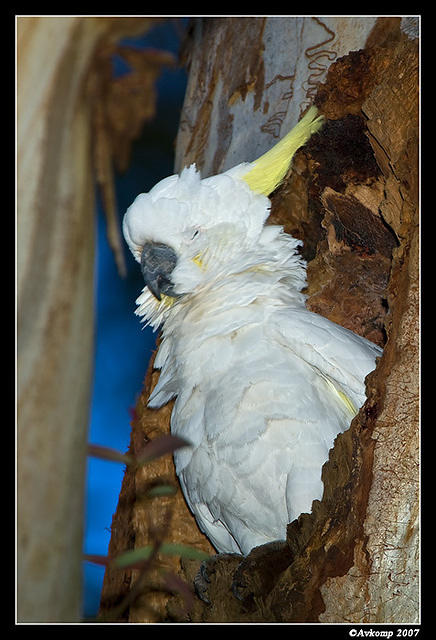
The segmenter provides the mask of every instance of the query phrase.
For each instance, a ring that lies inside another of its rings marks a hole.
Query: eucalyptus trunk
[[[339,622],[417,623],[419,619],[418,583],[419,515],[419,391],[418,36],[416,20],[409,18],[268,18],[216,18],[195,20],[186,59],[189,66],[189,79],[176,147],[176,171],[195,161],[205,177],[258,157],[287,132],[312,101],[328,119],[324,129],[295,156],[292,172],[273,196],[270,220],[304,242],[303,254],[308,263],[307,307],[383,346],[385,352],[367,379],[367,400],[346,432],[338,436],[323,469],[324,496],[313,504],[313,510],[289,524],[287,542],[257,548],[246,558],[222,555],[207,562],[209,581],[207,592],[208,604],[197,598],[189,610],[181,611],[182,602],[160,579],[162,566],[192,584],[200,563],[161,556],[140,596],[122,609],[121,619],[133,622],[180,620],[198,622]],[[213,550],[199,530],[179,491],[176,496],[151,503],[140,499],[148,485],[160,476],[176,482],[171,459],[165,458],[137,471],[127,470],[112,527],[110,554],[149,544],[158,527],[165,527],[165,540],[188,543],[213,554]],[[168,432],[171,404],[158,411],[147,409],[147,399],[158,377],[151,362],[132,426],[131,453],[140,449],[144,440]],[[121,603],[139,574],[134,568],[124,572],[111,568],[106,572],[101,609],[103,615]],[[238,599],[231,587],[238,585]]]

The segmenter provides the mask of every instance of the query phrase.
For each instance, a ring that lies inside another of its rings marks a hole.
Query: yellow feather
[[[242,178],[250,187],[254,192],[269,196],[285,177],[293,156],[298,149],[305,144],[312,134],[318,131],[322,126],[324,122],[324,116],[317,116],[318,111],[316,107],[312,105],[305,115],[291,131],[270,150],[253,163],[254,167],[247,172]]]
[[[161,301],[157,304],[162,307],[167,307],[167,308],[172,306],[175,300],[175,298],[170,296],[168,296],[162,293],[161,296]]]
[[[348,409],[352,416],[354,416],[357,414],[357,410],[355,406],[347,395],[341,391],[338,390],[338,394],[341,399],[346,407]]]
[[[203,270],[205,270],[205,266],[203,261],[202,258],[202,254],[200,253],[198,254],[192,258],[192,261]]]
[[[337,388],[327,376],[321,374],[322,376],[328,384],[331,389],[339,398],[349,412],[352,418],[357,414],[357,410],[350,398],[341,390]]]

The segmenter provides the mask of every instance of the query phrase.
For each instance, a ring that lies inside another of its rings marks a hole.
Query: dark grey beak
[[[173,284],[170,276],[177,263],[177,257],[175,251],[170,247],[162,243],[146,242],[144,245],[141,256],[141,268],[146,285],[154,296],[160,301],[162,294],[173,297],[177,296],[173,289]]]

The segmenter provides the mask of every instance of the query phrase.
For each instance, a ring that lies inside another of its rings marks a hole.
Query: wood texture
[[[18,347],[18,620],[24,622],[71,621],[80,619],[82,524],[86,442],[93,350],[93,258],[94,254],[93,193],[90,153],[90,130],[86,104],[80,99],[88,61],[96,36],[76,19],[19,18],[18,23]]]
[[[94,180],[91,148],[92,124],[88,74],[98,47],[124,35],[142,32],[146,26],[141,20],[73,17],[17,17],[17,144],[18,186],[17,245],[18,342],[17,371],[18,533],[17,537],[18,583],[17,618],[19,622],[68,622],[81,620],[83,505],[89,404],[92,376],[94,319]]]

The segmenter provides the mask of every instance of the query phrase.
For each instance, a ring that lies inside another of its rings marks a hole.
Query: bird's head
[[[240,257],[257,241],[269,212],[270,201],[266,196],[256,193],[242,180],[234,176],[236,170],[202,179],[194,164],[183,170],[180,175],[173,175],[161,181],[146,194],[140,194],[126,212],[123,223],[124,236],[135,258],[140,263],[146,284],[156,299],[160,300],[162,295],[174,297],[193,292]]]
[[[269,213],[270,203],[268,196],[282,180],[288,170],[293,154],[322,125],[322,117],[317,117],[316,108],[312,107],[292,131],[262,157],[251,163],[242,163],[223,173],[202,179],[194,164],[184,169],[180,175],[173,175],[162,180],[147,193],[140,194],[126,212],[123,222],[124,236],[135,258],[140,264],[147,288],[137,302],[144,311],[153,304],[155,309],[170,305],[177,298],[200,291],[204,286],[243,267],[245,256],[250,254],[258,241]]]

